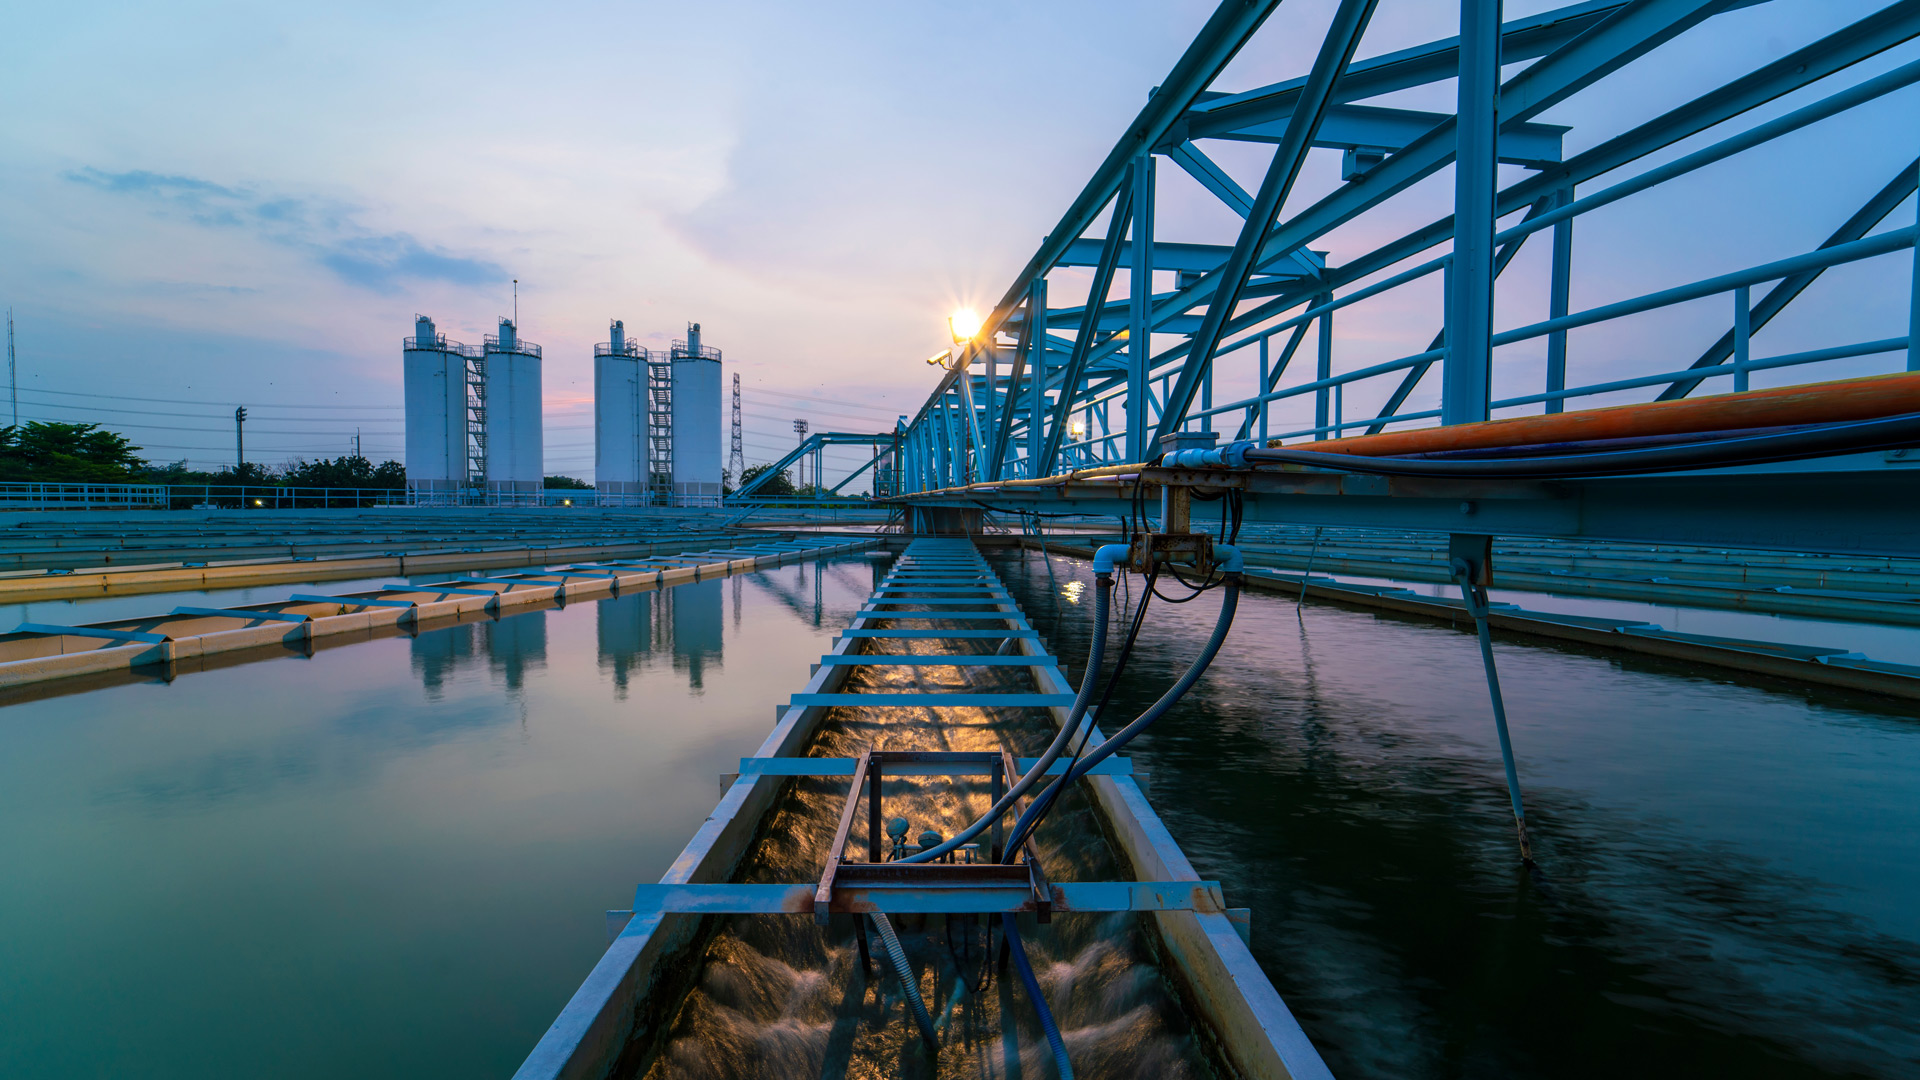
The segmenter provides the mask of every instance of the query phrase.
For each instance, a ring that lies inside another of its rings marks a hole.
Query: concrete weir
[[[289,649],[305,652],[324,640],[347,642],[382,633],[412,633],[463,617],[498,616],[508,610],[643,589],[661,588],[798,560],[842,554],[876,547],[880,541],[756,538],[748,542],[647,557],[583,563],[497,575],[459,577],[433,584],[395,584],[376,590],[338,595],[294,594],[282,601],[231,608],[180,606],[165,614],[76,626],[28,623],[0,636],[0,690],[84,677],[108,675],[154,665],[170,672],[177,666],[222,654],[240,659],[287,655]]]
[[[1075,688],[970,541],[915,540],[775,721],[772,732],[729,780],[719,803],[657,884],[638,886],[633,911],[609,912],[611,945],[517,1072],[517,1080],[600,1079],[632,1068],[639,1049],[661,1034],[674,1007],[674,983],[695,960],[709,918],[730,913],[779,918],[849,912],[1050,911],[1068,919],[1083,911],[1138,911],[1187,1013],[1224,1066],[1235,1075],[1263,1078],[1320,1078],[1332,1075],[1246,946],[1244,910],[1228,909],[1217,882],[1202,881],[1142,793],[1126,759],[1112,758],[1083,778],[1083,789],[1131,880],[1048,884],[1036,870],[1031,898],[1019,895],[1025,885],[944,897],[937,888],[846,884],[878,872],[847,873],[867,865],[842,856],[868,762],[884,756],[873,751],[854,759],[809,756],[832,709],[894,705],[930,711],[940,725],[943,708],[996,704],[1044,712],[1057,728],[1066,724]],[[762,837],[762,825],[793,777],[850,776],[854,788],[819,883],[736,884],[736,874]],[[952,655],[951,667],[1024,667],[1032,673],[1034,693],[848,693],[848,674],[863,666],[937,663],[943,654],[865,658],[869,641],[886,638],[1011,640],[1016,656]],[[958,573],[992,596],[959,601],[899,596],[901,591],[943,591],[901,583],[915,573]],[[923,754],[942,761],[888,772],[889,776],[934,773],[964,755]],[[964,620],[965,629],[925,628],[927,623]],[[905,605],[928,605],[929,611],[882,610]],[[1106,738],[1095,728],[1088,746]]]

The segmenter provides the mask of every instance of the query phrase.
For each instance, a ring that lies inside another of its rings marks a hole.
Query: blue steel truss
[[[1315,439],[1566,408],[1567,401],[1619,393],[1669,400],[1701,388],[1743,393],[1753,372],[1806,367],[1807,382],[1831,377],[1812,364],[1880,356],[1889,370],[1920,369],[1911,301],[1905,333],[1861,339],[1854,327],[1834,325],[1831,345],[1755,357],[1749,339],[1833,266],[1874,259],[1906,275],[1916,229],[1882,227],[1890,212],[1913,196],[1920,159],[1905,162],[1866,204],[1834,206],[1834,230],[1817,246],[1780,259],[1579,311],[1570,306],[1574,226],[1581,216],[1856,110],[1920,81],[1920,59],[1902,55],[1920,29],[1920,0],[1899,1],[1622,132],[1591,140],[1534,119],[1672,41],[1712,42],[1715,18],[1752,0],[1593,0],[1502,23],[1498,0],[1460,0],[1461,35],[1354,62],[1375,2],[1342,0],[1327,25],[1304,28],[1289,7],[1264,34],[1323,34],[1314,64],[1299,78],[1241,90],[1214,85],[1227,63],[1258,37],[1279,0],[1228,0],[1215,12],[911,419],[899,426],[901,491],[915,493],[1152,459],[1159,436],[1186,429],[1265,439]],[[1727,330],[1705,348],[1673,339],[1671,354],[1639,357],[1642,373],[1568,386],[1568,332],[1708,298],[1727,304]],[[1434,308],[1439,331],[1424,351],[1336,372],[1331,325],[1342,310],[1383,296],[1403,309]],[[1190,176],[1242,222],[1235,236],[1168,236],[1155,226],[1162,161]],[[1544,317],[1495,330],[1494,282],[1537,233],[1547,241]],[[1405,230],[1412,188],[1453,165],[1454,214]],[[1306,206],[1287,202],[1312,151],[1341,152],[1343,183]],[[1494,399],[1492,374],[1523,342],[1545,347],[1534,390]],[[1234,142],[1274,147],[1258,190],[1248,191],[1209,155]],[[1424,112],[1366,103],[1386,93],[1458,79],[1455,112]],[[1387,239],[1335,263],[1319,250],[1334,232]],[[1226,371],[1256,392],[1216,405],[1214,380]],[[1088,301],[1050,307],[1049,282],[1077,293],[1090,270]],[[1438,366],[1436,407],[1404,408]],[[1781,113],[1763,108],[1791,93],[1798,106]],[[1312,401],[1311,423],[1293,418],[1300,398]],[[1295,363],[1311,335],[1315,363]],[[1527,63],[1501,83],[1502,64]]]

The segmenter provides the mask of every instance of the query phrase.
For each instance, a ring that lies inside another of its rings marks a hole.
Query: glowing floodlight
[[[950,333],[955,343],[963,343],[974,339],[981,331],[983,322],[982,318],[973,308],[962,308],[954,312],[949,318]]]

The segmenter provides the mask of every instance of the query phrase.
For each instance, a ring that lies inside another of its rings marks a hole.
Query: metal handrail
[[[597,343],[594,347],[594,353],[595,357],[610,356],[618,356],[638,359],[643,362],[651,362],[651,353],[630,340],[622,343],[618,349],[610,342]]]
[[[696,351],[689,348],[688,343],[684,340],[676,339],[671,342],[671,354],[674,358],[685,357],[697,357],[703,359],[722,360],[722,353],[720,349],[710,346],[703,345]]]
[[[489,334],[484,337],[486,351],[490,352],[523,354],[537,357],[541,357],[541,349],[539,345],[523,341],[516,338],[510,346],[502,347],[499,334]]]
[[[1554,333],[1684,303],[1817,269],[1858,261],[1913,248],[1917,227],[1910,226],[1752,267],[1500,332],[1492,336],[1492,346],[1498,347]],[[1441,359],[1447,354],[1444,347],[1255,396],[1205,410],[1188,412],[1188,420],[1242,411],[1255,405],[1348,384]],[[1738,365],[1729,363],[1660,376],[1645,376],[1637,385],[1668,383],[1681,379],[1704,378],[1764,367],[1780,367],[1892,351],[1880,341],[1863,346],[1842,346]],[[1627,388],[1616,381],[1503,402],[1494,402],[1492,407],[1571,398]],[[1410,413],[1387,419],[1412,419]],[[1904,336],[1898,348],[1906,348]]]
[[[423,344],[422,339],[416,336],[403,337],[403,351],[445,351],[468,357],[478,356],[481,352],[481,348],[447,340],[446,334],[435,334],[432,339]]]

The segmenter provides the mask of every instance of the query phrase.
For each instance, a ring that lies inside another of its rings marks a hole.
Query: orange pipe
[[[1380,456],[1790,425],[1858,421],[1920,411],[1920,371],[1701,398],[1646,403],[1294,444],[1289,449]]]

